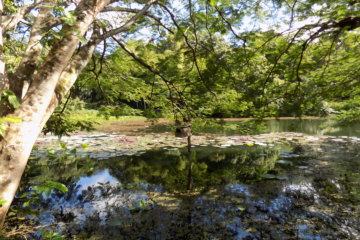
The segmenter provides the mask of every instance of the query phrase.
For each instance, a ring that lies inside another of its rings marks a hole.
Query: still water
[[[339,126],[335,120],[327,119],[284,119],[278,120],[275,119],[271,120],[264,120],[263,122],[264,128],[260,132],[262,133],[287,132],[296,132],[314,135],[346,136],[353,136],[360,137],[360,123],[355,124],[347,126]],[[197,127],[199,128],[194,130],[199,133],[208,133],[230,135],[234,135],[239,134],[239,130],[238,125],[241,121],[238,122],[234,121],[224,122],[220,124],[210,124],[203,126]],[[169,125],[156,125],[149,128],[147,132],[173,132],[174,127]],[[252,132],[250,131],[246,133],[255,134],[260,133],[258,132]]]
[[[336,120],[307,119],[303,120],[291,119],[283,120],[269,120],[265,121],[266,125],[266,132],[299,132],[308,134],[313,135],[319,135],[342,136],[355,136],[360,137],[360,123],[355,124],[350,126],[340,126],[336,125]]]
[[[27,224],[41,227],[43,231],[26,235],[28,239],[360,239],[360,151],[359,142],[350,141],[349,138],[331,138],[307,144],[300,141],[284,143],[249,143],[239,146],[228,144],[219,144],[209,136],[206,142],[195,144],[191,149],[174,147],[165,138],[149,140],[149,144],[155,141],[163,144],[119,156],[104,158],[84,157],[69,149],[60,154],[49,152],[45,155],[33,155],[12,208],[25,219]],[[64,193],[54,189],[50,194],[25,195],[47,180],[64,183],[70,191]],[[304,131],[318,131],[316,127],[297,125]],[[286,120],[280,127],[293,127],[293,122]],[[274,122],[268,126],[276,132],[280,125]],[[233,142],[237,139],[230,136],[224,143]],[[132,144],[139,145],[131,139],[126,141]],[[348,130],[340,130],[342,136]],[[51,234],[60,238],[48,238]]]

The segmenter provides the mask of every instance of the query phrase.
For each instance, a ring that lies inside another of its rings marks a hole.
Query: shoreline
[[[145,134],[146,129],[155,126],[162,126],[174,124],[174,120],[170,119],[161,118],[156,121],[152,121],[148,119],[130,119],[108,120],[99,123],[99,125],[95,126],[95,131],[99,132],[108,133],[119,133],[129,135],[134,135]],[[238,121],[253,120],[257,118],[208,118],[208,120],[212,119],[218,121],[223,120],[226,122],[236,122]],[[264,118],[264,120],[299,120],[301,118],[291,117],[281,117],[277,118],[273,117]],[[300,120],[327,120],[332,118],[310,117],[305,117]]]

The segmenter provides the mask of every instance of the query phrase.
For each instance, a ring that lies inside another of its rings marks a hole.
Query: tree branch
[[[36,0],[31,4],[27,6],[21,7],[15,14],[9,15],[1,16],[1,21],[2,31],[3,33],[11,29],[14,29],[20,21],[22,21],[26,15],[27,14],[33,9],[38,6],[41,2],[41,0]]]
[[[135,13],[135,14],[142,10],[137,9],[127,8],[123,7],[111,6],[110,7],[106,7],[102,12],[120,12]],[[173,30],[172,30],[161,21],[161,18],[155,16],[147,12],[146,11],[143,15],[153,20],[158,23],[158,24],[169,32],[173,34],[174,34]]]
[[[173,106],[173,109],[176,108],[178,109],[179,113],[183,116],[185,116],[183,112],[178,108],[175,105],[176,100],[174,98],[172,94],[172,89],[174,89],[180,99],[184,103],[187,113],[189,113],[190,109],[186,103],[186,102],[182,95],[181,91],[170,81],[163,75],[157,70],[152,67],[130,50],[129,50],[123,42],[119,40],[114,37],[112,37],[113,40],[118,43],[119,46],[127,53],[137,62],[144,67],[154,74],[160,77],[167,87],[169,91],[170,95],[169,93],[170,100]]]
[[[109,31],[99,37],[99,40],[102,41],[103,39],[111,37],[122,32],[126,30],[138,20],[138,18],[139,18],[145,14],[146,12],[157,0],[148,0],[142,9],[140,10],[133,16],[123,25],[120,27]]]
[[[10,76],[10,89],[21,99],[25,94],[30,84],[39,59],[41,53],[43,49],[43,47],[40,41],[42,39],[44,32],[48,31],[49,25],[48,19],[52,19],[52,10],[49,6],[55,5],[55,0],[45,0],[42,5],[38,14],[32,26],[29,40],[25,51],[22,59],[19,66],[14,74]]]
[[[170,16],[171,19],[173,23],[176,27],[179,32],[181,33],[184,38],[186,44],[191,51],[194,63],[199,77],[201,81],[205,87],[212,95],[216,97],[216,95],[209,87],[206,83],[205,79],[203,77],[198,64],[196,53],[196,51],[192,45],[191,45],[188,37],[181,28],[177,22],[174,15],[164,4],[160,3],[158,3]]]
[[[3,88],[8,88],[8,81],[5,80],[5,75],[6,71],[5,70],[5,66],[3,46],[3,30],[2,25],[3,27],[2,20],[4,19],[0,18],[0,90],[5,89]],[[0,17],[3,13],[3,2],[4,1],[0,0]]]

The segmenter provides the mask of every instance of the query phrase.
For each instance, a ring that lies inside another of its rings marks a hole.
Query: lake
[[[360,123],[355,124],[348,126],[341,126],[337,125],[335,120],[327,119],[283,119],[279,120],[274,119],[270,120],[263,120],[264,127],[261,131],[262,133],[285,132],[295,132],[304,133],[312,135],[319,135],[342,136],[353,136],[360,137]],[[211,121],[210,124],[198,126],[194,131],[198,133],[207,133],[229,135],[234,135],[239,134],[239,130],[237,126],[243,121],[225,121],[223,122],[219,122],[219,124],[214,124],[213,125]],[[153,132],[157,133],[172,132],[174,131],[174,126],[162,124],[163,125],[157,125],[151,126],[144,132]],[[249,134],[253,134],[258,133],[249,131]]]
[[[126,136],[119,134],[92,134],[64,138],[61,149],[55,137],[39,139],[13,206],[16,215],[8,217],[12,225],[42,226],[42,231],[26,235],[30,239],[44,239],[49,236],[60,236],[64,239],[360,239],[360,139],[357,125],[351,128],[330,127],[328,120],[272,120],[267,122],[267,132],[289,132],[249,136],[241,136],[235,133],[236,129],[224,128],[217,132],[224,136],[214,135],[192,136],[192,151],[188,152],[186,140],[163,134],[148,134],[140,136]],[[66,194],[54,189],[47,197],[44,192],[36,193],[33,188],[49,180],[65,184],[69,188]],[[163,132],[171,128],[167,127],[154,132]],[[329,136],[315,136],[311,135],[333,135]],[[288,133],[297,131],[302,133]]]

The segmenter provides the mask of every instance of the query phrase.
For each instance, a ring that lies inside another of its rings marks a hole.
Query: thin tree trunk
[[[0,90],[3,89],[8,86],[8,84],[5,80],[5,65],[3,47],[3,37],[2,30],[3,32],[2,24],[3,24],[1,16],[2,16],[3,12],[3,0],[0,0]]]

